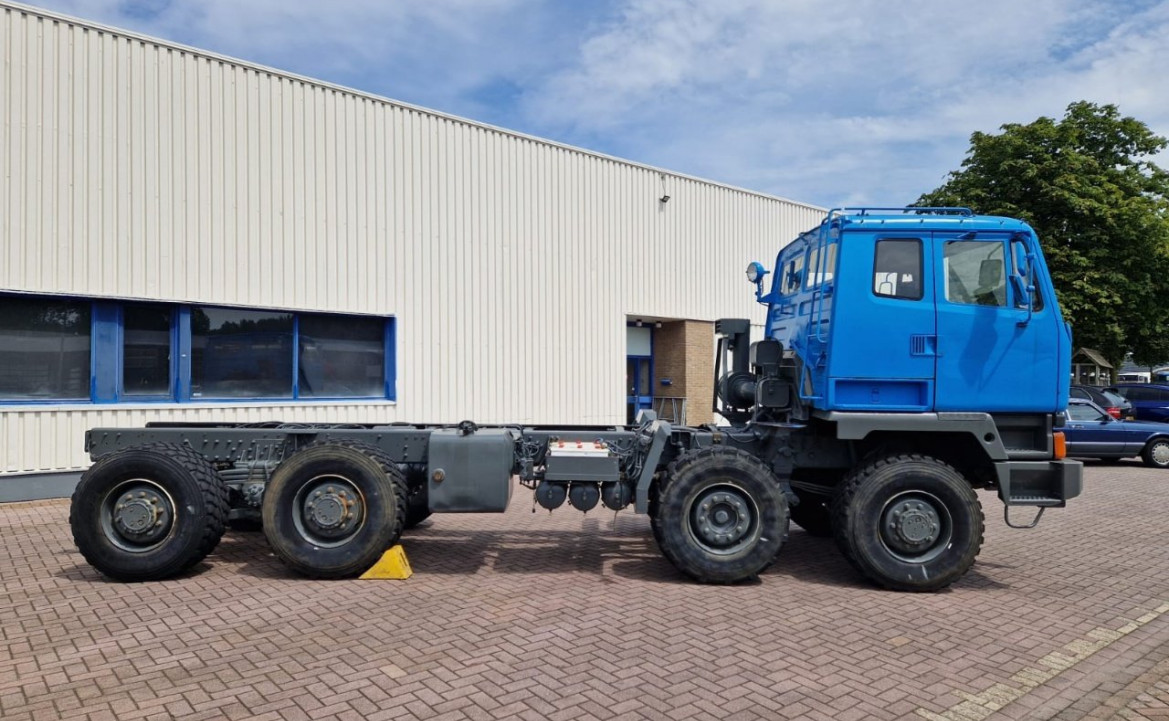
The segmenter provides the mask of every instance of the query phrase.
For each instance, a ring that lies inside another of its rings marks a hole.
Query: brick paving
[[[312,581],[292,576],[269,553],[261,533],[229,534],[206,562],[181,579],[143,584],[109,583],[84,563],[71,544],[64,500],[0,506],[0,718],[9,721],[52,719],[452,719],[845,719],[1169,719],[1169,514],[1164,513],[1169,473],[1127,464],[1088,466],[1084,496],[1065,509],[1051,510],[1035,531],[1005,528],[997,498],[982,494],[988,517],[987,541],[973,572],[947,592],[921,596],[876,590],[854,574],[828,540],[812,538],[795,528],[776,565],[757,582],[730,587],[701,587],[682,578],[658,553],[645,519],[629,513],[531,512],[530,492],[519,488],[506,515],[439,515],[403,539],[416,576],[406,581]]]

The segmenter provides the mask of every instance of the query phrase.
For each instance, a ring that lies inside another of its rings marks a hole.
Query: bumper
[[[1008,506],[1064,507],[1069,499],[1079,496],[1082,491],[1083,465],[1078,461],[1061,460],[1057,461],[1008,461],[996,463],[1000,499]]]

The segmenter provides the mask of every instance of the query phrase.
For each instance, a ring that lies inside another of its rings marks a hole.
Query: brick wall
[[[714,349],[714,324],[706,321],[663,321],[662,327],[654,330],[654,396],[683,397],[687,399],[687,424],[694,425],[712,422],[711,401],[713,393]],[[664,379],[669,379],[672,385],[664,386],[660,382]]]

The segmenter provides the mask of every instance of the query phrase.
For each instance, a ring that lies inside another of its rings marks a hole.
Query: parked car
[[[1146,465],[1159,468],[1169,468],[1169,424],[1150,422],[1117,420],[1091,401],[1072,398],[1069,403],[1067,422],[1063,429],[1066,439],[1068,456],[1107,459],[1119,459],[1139,456]]]
[[[1097,386],[1079,385],[1071,385],[1070,397],[1091,401],[1105,410],[1108,414],[1117,419],[1125,419],[1130,420],[1135,419],[1135,413],[1132,403],[1118,393]]]
[[[1106,388],[1106,390],[1118,393],[1132,403],[1136,420],[1158,421],[1163,422],[1169,421],[1169,384],[1122,384]]]

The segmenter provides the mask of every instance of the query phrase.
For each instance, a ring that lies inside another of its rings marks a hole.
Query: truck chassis
[[[675,427],[644,412],[639,425],[627,427],[548,427],[453,425],[152,424],[140,429],[92,429],[85,440],[94,461],[74,494],[71,521],[76,544],[90,564],[114,579],[130,581],[172,577],[205,559],[230,523],[260,522],[275,554],[297,573],[319,578],[351,577],[365,571],[408,529],[435,512],[504,512],[516,479],[534,493],[534,503],[550,510],[567,503],[585,513],[601,504],[614,511],[628,507],[650,516],[652,532],[664,555],[682,572],[700,582],[729,583],[755,577],[775,560],[793,520],[814,535],[833,536],[852,565],[883,587],[914,591],[939,590],[959,579],[972,565],[982,543],[984,520],[975,487],[997,487],[1007,505],[1060,506],[1079,490],[1079,465],[1014,458],[1002,444],[995,419],[987,414],[924,414],[881,419],[869,414],[823,414],[807,423],[751,423],[728,427]],[[888,435],[892,423],[914,431]]]

